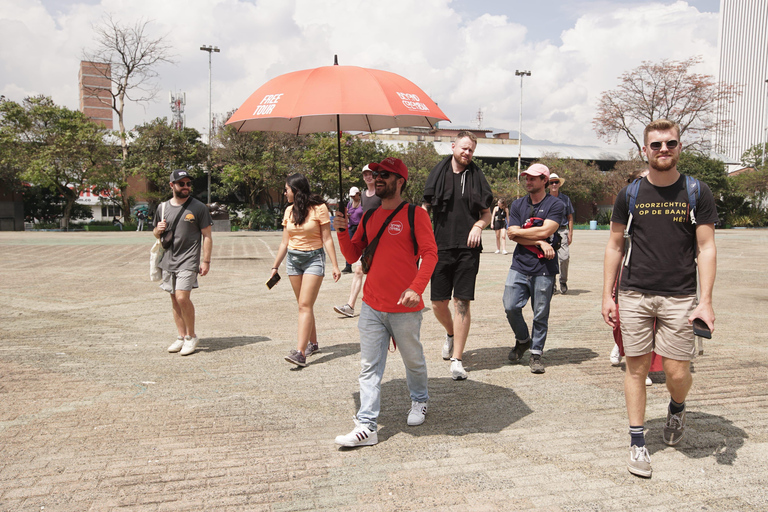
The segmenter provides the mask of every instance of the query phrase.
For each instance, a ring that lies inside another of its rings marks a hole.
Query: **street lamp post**
[[[211,56],[213,52],[218,53],[221,51],[217,46],[203,45],[199,50],[208,52],[209,76],[209,96],[208,137],[209,153],[207,171],[208,176],[207,183],[207,201],[210,205],[212,203],[211,194],[211,174],[210,155],[212,136],[212,84],[211,61]]]
[[[522,137],[522,116],[523,94],[523,76],[531,76],[531,72],[527,70],[519,71],[521,70],[516,70],[515,73],[516,76],[520,76],[520,105],[519,118],[518,141],[518,151],[517,174],[518,182],[520,178],[521,168],[521,159]]]
[[[768,90],[766,96],[766,105],[763,124],[763,128],[765,132],[765,142],[762,148],[761,154],[762,156],[762,167],[765,167],[766,157],[765,152],[766,154],[766,148],[768,148]],[[764,79],[767,86],[768,86],[768,79]]]

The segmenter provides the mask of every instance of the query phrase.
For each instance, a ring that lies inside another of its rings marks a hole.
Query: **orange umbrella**
[[[335,65],[288,73],[274,78],[255,91],[232,116],[225,124],[233,126],[237,131],[278,131],[299,134],[336,131],[339,135],[338,151],[339,169],[340,205],[344,196],[341,181],[341,162],[340,139],[342,131],[375,131],[387,128],[417,126],[434,127],[439,120],[450,120],[423,91],[410,81],[401,76],[390,72],[351,66]]]

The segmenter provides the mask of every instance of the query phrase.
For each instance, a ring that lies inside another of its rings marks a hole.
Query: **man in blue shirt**
[[[532,373],[544,373],[545,369],[541,359],[547,335],[549,310],[558,268],[556,253],[559,238],[557,231],[564,217],[565,206],[561,200],[548,194],[546,188],[550,175],[549,169],[541,164],[535,164],[522,173],[525,179],[528,195],[518,199],[510,206],[508,238],[517,242],[511,267],[506,280],[503,301],[509,323],[515,335],[516,343],[508,358],[514,362],[518,362],[530,347],[531,355],[529,363]],[[532,330],[530,334],[522,310],[530,298],[534,315]]]

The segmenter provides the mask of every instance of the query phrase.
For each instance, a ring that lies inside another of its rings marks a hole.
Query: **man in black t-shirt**
[[[158,207],[155,216],[153,233],[156,238],[160,238],[166,230],[173,229],[173,244],[165,252],[159,266],[162,270],[162,279],[161,288],[170,293],[174,320],[178,333],[177,340],[166,349],[172,353],[178,352],[183,356],[193,354],[198,344],[198,338],[195,331],[195,309],[190,297],[192,289],[198,287],[197,277],[206,275],[210,269],[212,246],[212,218],[206,205],[191,196],[191,178],[185,170],[179,168],[171,173],[170,185],[173,195],[169,201]]]
[[[510,208],[508,238],[518,243],[513,254],[513,261],[505,283],[503,302],[508,321],[515,335],[516,342],[508,356],[511,361],[517,362],[530,347],[531,355],[529,362],[532,373],[544,373],[545,369],[541,359],[547,335],[550,304],[555,285],[555,278],[558,273],[558,260],[556,256],[556,234],[565,217],[565,204],[557,198],[548,194],[546,188],[550,175],[549,169],[544,164],[534,164],[521,174],[525,179],[528,195],[514,201]],[[530,332],[522,311],[530,298],[533,312],[533,324]]]
[[[663,433],[663,441],[670,446],[678,444],[685,432],[685,400],[692,384],[690,361],[695,354],[694,337],[691,324],[698,317],[713,331],[715,317],[712,305],[712,293],[716,270],[716,248],[714,238],[714,226],[717,216],[713,195],[706,184],[691,180],[691,190],[686,190],[687,178],[679,173],[676,166],[681,152],[680,127],[666,118],[651,122],[645,129],[643,151],[648,160],[649,174],[640,182],[633,210],[629,211],[628,191],[626,187],[618,194],[613,211],[610,238],[605,251],[602,312],[605,322],[613,328],[619,322],[626,357],[625,394],[630,427],[631,443],[627,470],[638,476],[651,477],[652,471],[644,436],[646,393],[645,379],[649,370],[653,351],[661,355],[667,386],[671,396]],[[612,297],[613,287],[621,268],[617,307]],[[625,251],[625,229],[630,226],[629,248]],[[695,211],[691,207],[691,196],[696,199]],[[699,297],[697,301],[697,268]]]
[[[431,299],[435,316],[447,331],[442,353],[443,360],[451,360],[450,372],[454,380],[467,379],[467,374],[463,367],[462,358],[471,323],[470,302],[474,300],[475,283],[482,249],[482,231],[491,221],[490,207],[493,200],[493,194],[482,172],[472,161],[478,138],[470,131],[461,131],[452,145],[452,154],[444,159],[433,168],[426,181],[424,193],[424,207],[433,211],[434,233],[438,248],[438,263],[431,279]],[[454,301],[454,316],[450,312],[449,303],[452,296]]]

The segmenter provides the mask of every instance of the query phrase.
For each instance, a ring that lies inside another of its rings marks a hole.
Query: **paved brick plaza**
[[[511,256],[494,255],[494,234],[487,230],[465,363],[470,380],[454,383],[440,354],[443,333],[432,313],[426,310],[422,331],[430,372],[430,408],[424,426],[406,427],[406,414],[410,404],[399,354],[392,354],[384,379],[378,446],[340,451],[332,439],[350,430],[358,399],[359,346],[355,319],[338,318],[331,306],[347,301],[350,275],[335,284],[328,276],[315,306],[321,350],[302,371],[282,360],[295,343],[297,308],[287,278],[270,292],[264,286],[280,233],[215,233],[212,269],[192,296],[197,309],[200,350],[187,358],[164,351],[175,337],[168,296],[147,279],[151,233],[0,233],[0,511],[219,510],[435,510],[704,510],[765,511],[768,507],[768,272],[764,258],[768,230],[717,231],[719,262],[715,298],[717,331],[695,364],[694,385],[689,398],[689,434],[676,449],[662,444],[661,433],[668,397],[663,382],[649,388],[646,426],[654,473],[650,481],[631,476],[625,468],[628,438],[622,388],[624,369],[609,366],[612,338],[599,313],[605,231],[576,231],[568,296],[554,296],[543,375],[532,375],[526,365],[510,365],[506,359],[512,338],[500,300]]]

